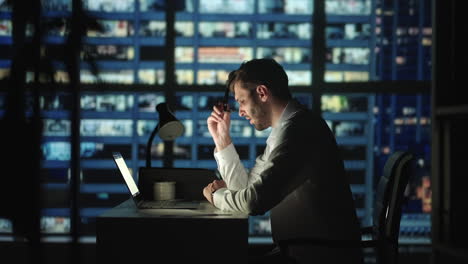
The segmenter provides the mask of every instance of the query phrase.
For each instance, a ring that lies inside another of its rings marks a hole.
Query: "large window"
[[[375,184],[382,173],[382,167],[389,154],[398,149],[411,149],[418,157],[418,175],[412,182],[402,224],[402,237],[411,243],[429,240],[430,186],[429,174],[430,130],[429,87],[409,93],[402,87],[394,88],[388,81],[430,81],[431,52],[431,13],[429,1],[339,0],[325,0],[321,10],[313,10],[318,5],[310,0],[176,0],[175,33],[175,47],[166,46],[167,28],[164,0],[85,0],[84,5],[89,15],[97,18],[98,25],[87,30],[82,51],[80,76],[82,85],[80,139],[81,155],[80,197],[81,235],[95,236],[95,216],[129,198],[127,192],[111,158],[112,151],[120,151],[137,178],[138,167],[144,165],[145,145],[150,133],[159,120],[154,106],[166,100],[167,88],[174,95],[175,104],[170,106],[185,126],[185,134],[176,140],[173,149],[175,167],[217,168],[212,153],[214,146],[205,124],[212,107],[222,96],[227,75],[244,61],[254,58],[274,58],[284,66],[295,98],[316,111],[320,111],[337,138],[357,207],[357,212],[363,226],[371,223]],[[52,92],[48,89],[40,98],[44,126],[42,147],[42,177],[49,203],[43,211],[42,226],[45,234],[63,235],[70,231],[70,213],[67,204],[70,177],[71,139],[70,94],[64,91]],[[41,74],[40,80],[45,86],[52,81],[66,84],[70,80],[62,60],[64,45],[70,30],[71,0],[43,0],[44,21],[48,21],[42,54],[52,60],[53,74]],[[257,156],[263,151],[269,131],[257,132],[234,112],[231,132],[238,151],[247,168],[252,167]],[[9,77],[12,58],[12,26],[10,9],[0,8],[0,81]],[[271,233],[268,214],[252,217],[250,223],[251,242],[269,241]],[[174,87],[166,87],[166,54],[174,48]],[[154,166],[162,166],[163,144],[156,139],[151,152]],[[317,11],[324,16],[323,29],[312,24]],[[0,218],[0,232],[11,232],[11,222]],[[5,90],[0,90],[0,118],[5,112]],[[321,31],[325,37],[324,43],[317,42],[313,35]],[[28,83],[34,81],[34,72],[28,71],[26,75]],[[314,52],[321,52],[323,59]]]

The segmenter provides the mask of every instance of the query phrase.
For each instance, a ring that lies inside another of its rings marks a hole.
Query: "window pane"
[[[252,37],[252,30],[250,22],[199,22],[199,32],[200,36],[207,38],[250,38]]]
[[[199,7],[200,13],[210,13],[231,14],[252,14],[254,9],[254,0],[199,0]]]
[[[198,59],[200,63],[240,63],[252,59],[253,55],[253,49],[249,47],[200,47],[198,50]]]
[[[258,23],[257,28],[257,38],[262,39],[311,39],[311,27],[310,23],[297,23],[289,22],[291,23],[275,22],[271,22],[267,23]]]
[[[90,37],[128,37],[132,35],[133,35],[133,27],[132,22],[124,20],[98,20],[98,22],[102,27],[102,31],[97,30],[93,29],[88,29],[87,36]]]
[[[311,63],[311,53],[309,48],[305,48],[283,47],[258,47],[257,50],[257,58],[272,58],[276,60],[280,64],[286,63],[290,64],[301,63]]]
[[[84,0],[83,2],[84,8],[90,11],[105,12],[134,12],[135,2],[134,0]]]
[[[259,13],[289,14],[291,15],[304,14],[312,14],[313,6],[313,0],[288,0],[284,1],[268,0],[259,0]]]
[[[371,0],[326,0],[325,5],[326,13],[330,15],[370,15],[371,11]]]

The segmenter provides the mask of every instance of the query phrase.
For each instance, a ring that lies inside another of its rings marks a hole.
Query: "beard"
[[[258,99],[254,96],[253,105],[251,109],[250,110],[250,118],[253,122],[253,124],[256,130],[261,131],[262,131],[266,129],[271,126],[270,125],[268,121],[269,119],[268,112],[265,108],[265,106],[260,103]]]

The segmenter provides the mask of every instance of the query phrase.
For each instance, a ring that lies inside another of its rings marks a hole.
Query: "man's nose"
[[[239,109],[239,116],[241,117],[245,116],[245,114],[244,109],[243,111],[240,107]]]

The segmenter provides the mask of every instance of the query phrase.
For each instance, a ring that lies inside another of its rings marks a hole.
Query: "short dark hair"
[[[267,58],[263,58],[261,59],[252,59],[252,60],[243,62],[237,70],[230,72],[227,82],[227,86],[231,92],[234,92],[234,85],[239,82],[243,88],[249,89],[252,94],[255,90],[257,85],[264,85],[269,89],[273,96],[283,100],[288,100],[292,98],[288,85],[288,77],[282,66],[273,59]]]

